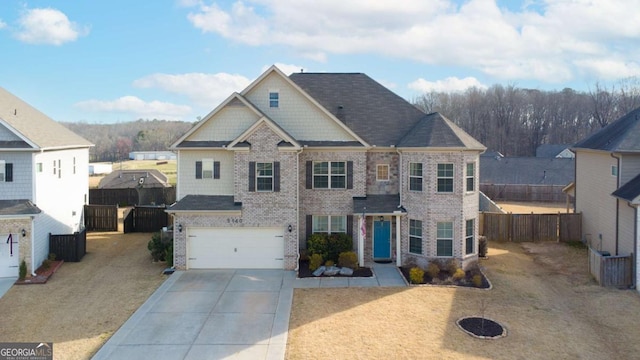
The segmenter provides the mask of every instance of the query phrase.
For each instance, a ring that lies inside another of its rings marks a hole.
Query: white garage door
[[[13,234],[9,235],[5,234],[0,236],[0,277],[18,277],[19,273],[19,262],[18,247],[19,249],[18,239],[19,239],[17,234]]]
[[[187,246],[188,268],[197,269],[236,268],[267,269],[284,269],[284,241],[282,228],[188,228],[188,242]]]

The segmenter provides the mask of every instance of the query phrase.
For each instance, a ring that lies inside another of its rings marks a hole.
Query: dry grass
[[[122,170],[154,169],[158,170],[166,175],[170,184],[176,185],[177,177],[177,160],[130,160],[121,162],[113,163],[113,171]],[[100,181],[104,176],[89,176],[89,188],[97,188]],[[158,163],[164,163],[159,165]]]
[[[89,359],[106,341],[158,287],[166,279],[161,273],[164,264],[152,263],[146,245],[150,238],[150,234],[89,233],[87,241],[87,253],[80,263],[64,263],[45,285],[13,286],[0,300],[0,338],[4,342],[54,342],[54,359]]]
[[[547,203],[525,202],[501,202],[497,203],[504,211],[519,214],[533,213],[540,214],[554,214],[559,212],[563,213],[567,213],[566,204],[562,203]],[[569,212],[574,212],[571,208]]]
[[[625,358],[640,351],[640,329],[637,325],[640,320],[640,297],[635,291],[600,288],[591,279],[586,269],[587,251],[556,243],[492,244],[488,259],[481,262],[494,286],[492,290],[440,287],[316,289],[295,289],[286,359],[391,359],[588,359]],[[480,315],[483,302],[486,306],[485,316],[501,323],[507,328],[508,336],[498,340],[481,340],[473,338],[458,329],[454,322],[461,317]]]

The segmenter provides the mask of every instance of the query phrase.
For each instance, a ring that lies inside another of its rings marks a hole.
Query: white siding
[[[250,101],[297,140],[320,140],[351,141],[355,140],[352,136],[314,105],[281,77],[273,73],[245,95]],[[279,95],[279,108],[269,108],[269,90],[278,89]]]
[[[8,200],[21,199],[32,199],[33,196],[32,177],[35,167],[32,163],[32,154],[27,152],[9,152],[5,153],[0,153],[0,160],[13,164],[13,182],[0,182],[0,199]]]
[[[178,185],[177,192],[177,201],[189,194],[206,195],[234,195],[234,155],[232,151],[226,150],[181,150],[179,153]],[[211,159],[215,161],[220,161],[220,179],[195,179],[195,162],[204,159]]]
[[[627,201],[621,200],[619,202],[619,212],[618,235],[619,233],[618,242],[618,251],[619,255],[628,255],[634,252],[634,228],[636,220],[635,215],[635,208],[630,207]]]
[[[82,220],[83,207],[88,196],[88,149],[80,149],[53,151],[34,154],[34,163],[43,162],[43,173],[36,173],[35,180],[35,195],[32,200],[44,212],[36,218],[34,233],[35,253],[34,263],[38,266],[48,255],[48,234],[66,234],[78,231]],[[53,175],[53,160],[60,161],[60,166]],[[73,162],[75,156],[75,174]],[[60,168],[62,172],[59,177]]]
[[[640,154],[625,154],[621,156],[620,174],[621,186],[628,182],[632,179],[640,174]]]
[[[610,194],[617,189],[617,178],[611,175],[611,166],[617,165],[617,160],[605,152],[597,152],[578,150],[576,157],[576,211],[583,213],[583,236],[590,241],[596,249],[608,251],[615,256],[616,199]]]
[[[193,134],[186,139],[189,141],[224,141],[233,140],[243,133],[243,132],[259,119],[258,115],[254,113],[251,109],[243,105],[228,105],[213,116],[215,117],[209,119]]]

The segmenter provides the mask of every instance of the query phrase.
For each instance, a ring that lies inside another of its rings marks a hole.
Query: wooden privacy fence
[[[591,274],[601,286],[613,286],[621,288],[626,288],[632,285],[633,278],[632,273],[632,266],[633,254],[625,256],[610,256],[602,254],[591,247],[589,247],[589,270]]]
[[[57,235],[49,234],[49,253],[52,253],[56,255],[56,260],[63,260],[67,262],[79,262],[86,253],[86,228],[80,232],[76,232],[73,234],[69,234]]]
[[[176,187],[170,187],[166,188],[137,188],[115,189],[89,189],[89,203],[93,205],[117,205],[121,206],[146,205],[150,205],[171,204],[175,202],[176,198]]]
[[[565,202],[566,198],[566,194],[562,192],[564,185],[542,185],[520,184],[480,184],[480,191],[494,201],[512,201],[535,202]]]
[[[165,212],[166,206],[134,206],[124,218],[124,233],[139,232],[156,232],[167,226],[170,222],[170,215]]]
[[[554,214],[514,214],[490,213],[482,212],[480,215],[480,235],[486,236],[489,241],[511,241],[515,242],[538,241],[559,241],[563,242],[574,241],[581,241],[581,214],[566,214],[562,213]]]
[[[85,205],[84,210],[85,228],[89,231],[118,231],[118,207],[115,205]]]

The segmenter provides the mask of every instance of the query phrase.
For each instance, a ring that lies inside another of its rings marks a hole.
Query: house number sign
[[[15,241],[14,243],[12,234],[9,234],[7,239],[6,242],[6,243],[10,245],[10,256],[13,256],[13,245],[18,243],[16,242]]]
[[[242,219],[240,218],[227,218],[227,223],[232,224],[240,224],[242,223]]]

